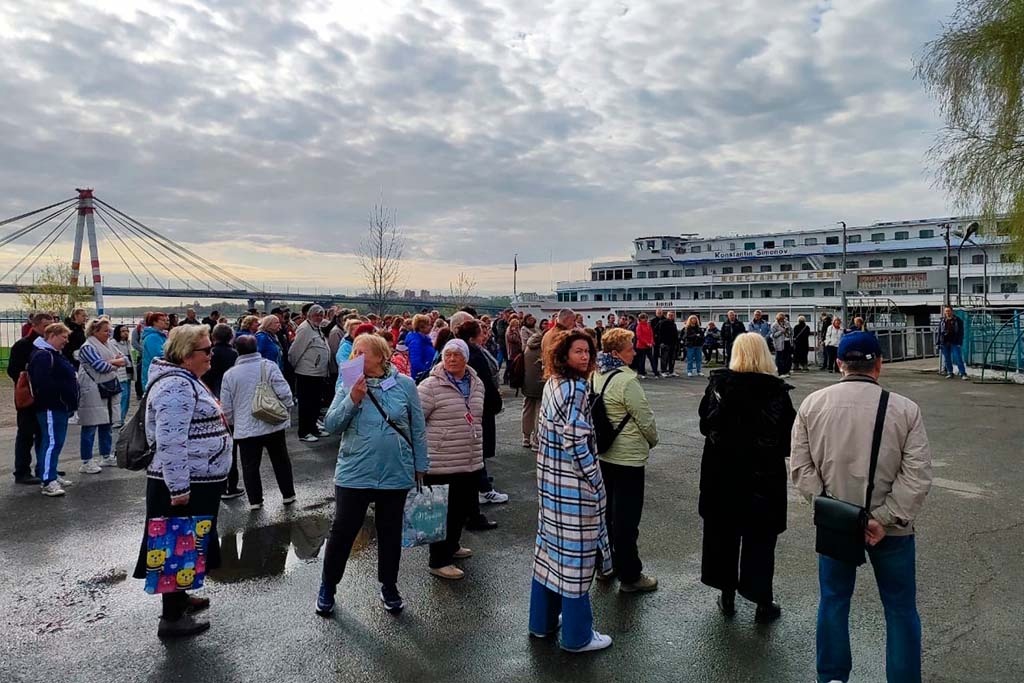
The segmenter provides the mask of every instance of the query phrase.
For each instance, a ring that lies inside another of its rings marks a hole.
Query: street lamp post
[[[951,303],[950,291],[949,290],[951,265],[950,261],[951,255],[950,235],[951,225],[947,223],[940,226],[944,228],[944,237],[946,248],[946,253],[945,264],[946,268],[945,285],[945,299],[944,306],[949,307]],[[958,291],[959,293],[959,284]]]
[[[961,305],[963,284],[962,277],[962,249],[965,243],[969,242],[983,251],[983,279],[984,304],[987,308],[988,283],[987,272],[987,265],[988,259],[986,250],[975,242],[972,238],[980,230],[980,225],[978,221],[972,221],[967,227],[966,231],[956,230],[953,234],[962,238],[958,248],[958,292],[957,303],[958,307]]]
[[[847,225],[845,221],[838,222],[842,227],[842,263],[841,272],[844,276],[847,271]],[[847,325],[847,294],[845,284],[842,277],[840,281],[842,315],[843,325]]]

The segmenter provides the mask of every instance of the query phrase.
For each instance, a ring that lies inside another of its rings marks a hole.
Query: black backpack
[[[622,370],[618,369],[609,374],[600,393],[595,393],[593,382],[591,382],[588,400],[590,404],[598,454],[602,454],[608,451],[630,418],[628,412],[617,426],[613,425],[608,415],[607,409],[603,398],[604,394],[615,375],[620,374]]]
[[[125,421],[116,441],[115,452],[118,467],[132,471],[146,470],[155,456],[156,443],[150,444],[146,434],[146,408],[150,391],[158,382],[166,377],[176,376],[189,378],[184,373],[170,372],[155,379],[149,384],[138,408],[130,420]]]

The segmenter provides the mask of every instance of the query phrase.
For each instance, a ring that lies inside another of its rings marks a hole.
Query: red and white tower
[[[78,188],[79,197],[77,222],[71,268],[70,284],[74,287],[78,285],[83,238],[87,233],[90,251],[94,300],[98,315],[102,315],[104,311],[103,293],[94,217],[93,192],[92,188],[84,189]]]

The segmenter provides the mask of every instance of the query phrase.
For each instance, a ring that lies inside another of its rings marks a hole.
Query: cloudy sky
[[[913,62],[953,9],[954,0],[597,0],[340,0],[32,3],[0,1],[0,93],[0,218],[71,196],[76,186],[93,186],[100,197],[254,282],[353,289],[362,283],[353,256],[365,234],[368,210],[379,198],[395,209],[407,239],[406,286],[442,291],[460,270],[471,274],[483,292],[510,292],[512,253],[519,252],[521,290],[549,291],[551,281],[583,277],[589,260],[628,255],[632,237],[645,233],[704,233],[805,228],[845,220],[851,224],[944,215],[951,207],[932,186],[923,158],[940,124],[932,102],[913,78]],[[126,270],[101,243],[103,265],[113,283],[127,284]],[[13,262],[34,242],[27,240],[0,250],[0,265]]]

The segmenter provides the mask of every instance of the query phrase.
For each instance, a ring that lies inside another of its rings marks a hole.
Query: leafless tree
[[[384,314],[391,299],[395,298],[402,271],[402,260],[405,244],[404,234],[398,226],[395,210],[387,208],[382,202],[373,206],[369,216],[369,232],[359,249],[359,264],[363,272],[365,281],[370,293],[375,311],[379,316]]]
[[[470,304],[470,298],[473,296],[477,286],[477,281],[470,275],[464,272],[460,272],[454,282],[450,282],[450,293],[456,307],[462,307]]]

